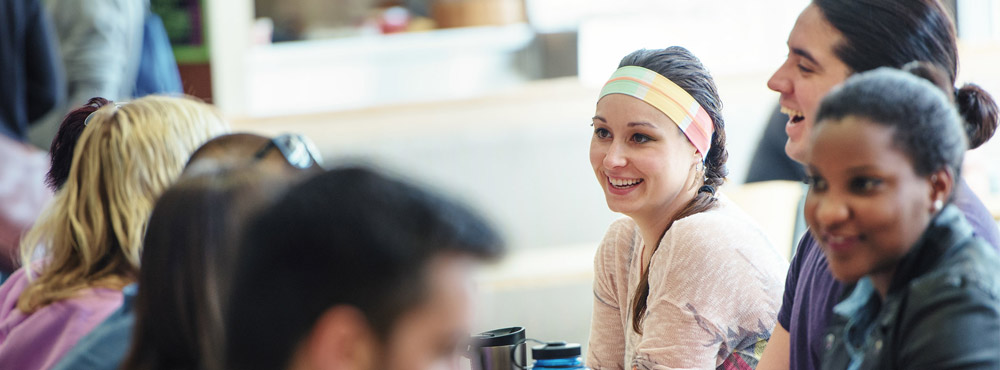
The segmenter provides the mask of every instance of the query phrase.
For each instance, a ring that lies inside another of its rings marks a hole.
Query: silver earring
[[[938,212],[942,210],[943,208],[943,201],[940,199],[938,199],[934,201],[933,205],[935,212]]]

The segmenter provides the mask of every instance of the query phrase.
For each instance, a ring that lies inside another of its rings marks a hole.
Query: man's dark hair
[[[237,264],[226,326],[228,368],[245,370],[286,368],[301,341],[308,336],[315,323],[326,310],[337,305],[350,305],[363,312],[376,335],[384,340],[402,314],[422,302],[426,295],[425,278],[427,266],[433,257],[448,253],[466,254],[481,258],[496,258],[504,251],[500,236],[480,217],[462,205],[403,182],[363,168],[345,168],[325,172],[293,188],[282,198],[255,217],[244,235],[241,259]]]
[[[959,88],[954,88],[958,71],[958,54],[955,28],[947,12],[939,0],[813,0],[829,23],[843,35],[843,41],[833,49],[839,59],[854,72],[863,72],[882,67],[901,68],[908,63],[915,61],[927,62],[942,70],[947,77],[945,84],[947,92],[956,103],[957,109],[963,120],[963,128],[968,139],[970,148],[975,148],[990,140],[998,126],[998,105],[990,94],[976,84],[966,84]]]

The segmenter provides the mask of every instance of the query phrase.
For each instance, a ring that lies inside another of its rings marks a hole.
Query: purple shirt
[[[808,231],[801,240],[789,267],[782,306],[779,312],[778,323],[789,332],[790,370],[819,369],[822,356],[825,350],[823,336],[834,306],[839,302],[843,288],[842,284],[834,279],[828,267],[827,260],[818,243]],[[957,186],[953,202],[963,213],[977,236],[984,239],[996,248],[1000,243],[1000,232],[991,214],[963,180]]]
[[[24,269],[18,269],[0,288],[0,369],[38,370],[51,368],[84,336],[104,320],[122,304],[123,296],[121,291],[102,288],[90,288],[81,290],[77,296],[52,303],[41,308],[30,314],[26,314],[16,307],[18,298],[29,283]]]

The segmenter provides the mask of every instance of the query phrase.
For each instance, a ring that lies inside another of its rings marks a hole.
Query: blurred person
[[[610,209],[628,216],[611,224],[595,256],[594,305],[587,365],[596,369],[647,369],[688,368],[753,369],[770,333],[780,303],[782,278],[788,266],[757,225],[727,198],[715,193],[725,180],[727,157],[725,127],[721,112],[722,105],[713,79],[698,59],[687,50],[677,46],[659,50],[640,50],[627,55],[600,94],[593,122],[590,161]]]
[[[834,308],[822,362],[823,369],[1000,369],[1000,257],[993,246],[975,234],[961,211],[950,202],[967,145],[962,121],[947,96],[930,83],[905,72],[885,67],[853,76],[821,100],[806,155],[810,186],[805,207],[806,219],[828,261],[832,275],[842,283],[855,286]]]
[[[954,26],[942,5],[935,0],[814,0],[800,15],[788,38],[789,55],[768,82],[768,87],[780,93],[782,110],[790,117],[785,127],[789,137],[785,147],[788,156],[803,163],[810,148],[810,134],[820,99],[832,88],[853,74],[885,66],[898,68],[912,61],[927,61],[945,72],[946,93],[956,102],[971,149],[991,139],[997,127],[997,104],[989,94],[973,83],[954,88],[958,59]],[[808,231],[799,242],[787,276],[783,303],[773,335],[760,364],[761,369],[817,369],[826,343],[825,332],[833,307],[843,293],[843,285],[831,275],[827,260],[813,234]],[[1000,233],[988,210],[960,177],[955,186],[953,204],[962,211],[977,235],[996,247],[1000,244]]]
[[[26,140],[27,128],[63,101],[63,79],[56,50],[57,46],[49,18],[38,0],[1,0],[0,5],[0,44],[0,81],[4,82],[0,92],[0,100],[5,103],[0,105],[0,135],[19,141]]]
[[[206,173],[186,178],[167,191],[158,203],[152,214],[143,252],[144,261],[138,282],[139,289],[134,304],[135,317],[131,348],[123,363],[104,367],[110,369],[221,369],[224,354],[222,325],[232,267],[238,259],[237,245],[244,219],[254,210],[280,195],[292,177],[285,177],[253,167],[243,167],[215,173]],[[92,346],[91,348],[107,351],[107,346]],[[77,365],[65,368],[91,368]],[[121,339],[127,343],[127,336]],[[104,361],[108,358],[94,358]]]
[[[471,273],[480,260],[499,257],[503,250],[499,236],[481,217],[455,202],[365,168],[343,168],[322,173],[294,187],[272,205],[262,210],[246,228],[225,323],[227,369],[253,370],[345,368],[391,370],[440,368],[452,364],[461,344],[469,337],[472,299]]]
[[[68,177],[76,142],[85,127],[83,123],[89,115],[102,106],[114,103],[104,98],[92,98],[87,104],[74,110],[64,118],[50,148],[48,157],[43,152],[33,148],[28,144],[20,144],[9,146],[0,145],[0,160],[7,160],[9,164],[6,170],[17,175],[3,176],[1,181],[12,185],[0,186],[0,189],[10,189],[11,200],[4,199],[0,220],[4,225],[0,230],[0,270],[0,282],[17,268],[17,252],[21,238],[41,213],[44,203],[51,199],[54,192],[59,190]]]
[[[299,135],[283,135],[273,139],[254,134],[239,133],[220,136],[207,142],[193,153],[178,183],[166,191],[154,208],[144,242],[142,257],[143,265],[137,282],[125,288],[123,305],[74,346],[53,370],[182,368],[189,369],[218,368],[221,360],[223,302],[231,276],[231,265],[235,261],[237,238],[245,219],[253,210],[275,198],[293,181],[321,171],[315,152],[308,152],[310,161],[293,164],[276,146],[289,147],[285,144],[273,144],[287,141],[308,143],[308,139]],[[131,355],[126,364],[122,365],[131,346]]]
[[[44,176],[48,166],[48,158],[45,153],[28,144],[12,140],[0,134],[0,284],[17,268],[17,252],[22,235],[30,228],[40,214],[45,204],[51,200],[53,194],[45,187]]]
[[[30,227],[51,195],[40,181],[46,169],[46,158],[43,152],[26,143],[28,126],[37,122],[48,112],[60,104],[64,97],[63,79],[56,50],[56,44],[48,17],[38,0],[0,0],[0,81],[4,81],[0,93],[0,154],[0,283],[16,268],[16,253],[21,235]]]
[[[228,130],[228,126],[216,110],[206,104],[185,98],[151,96],[120,105],[107,103],[76,124],[85,126],[77,142],[67,180],[38,221],[26,235],[21,244],[22,267],[0,287],[0,369],[50,369],[84,335],[115,311],[122,303],[122,289],[138,277],[141,243],[153,204],[159,195],[176,179],[189,155],[205,141]]]
[[[34,127],[30,133],[31,141],[40,146],[46,145],[51,141],[59,127],[59,120],[68,108],[84,104],[92,97],[98,96],[113,100],[126,100],[151,94],[179,94],[183,92],[176,62],[162,22],[158,16],[150,11],[150,0],[45,0],[46,9],[52,20],[58,42],[61,65],[67,77],[66,93],[68,97],[65,107],[59,107],[60,113],[49,117],[41,124]]]

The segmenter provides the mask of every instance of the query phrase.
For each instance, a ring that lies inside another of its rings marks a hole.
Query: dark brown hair
[[[479,258],[498,258],[504,249],[500,236],[483,218],[460,203],[364,167],[347,167],[324,172],[292,188],[281,198],[255,216],[245,231],[225,321],[227,365],[229,369],[254,370],[286,368],[303,339],[307,338],[324,312],[335,306],[352,306],[363,314],[376,339],[385,344],[401,318],[427,300],[429,295],[426,273],[433,258],[447,253]]]
[[[76,144],[86,126],[87,118],[94,112],[104,105],[112,104],[115,102],[99,97],[90,98],[88,103],[70,112],[63,120],[52,142],[49,150],[51,167],[46,176],[46,183],[52,190],[59,191],[68,178]]]
[[[813,0],[828,22],[843,35],[844,42],[833,50],[839,59],[855,72],[862,72],[885,66],[899,68],[912,61],[922,61],[932,63],[948,75],[947,94],[952,96],[963,119],[970,149],[975,148],[989,140],[995,133],[998,123],[997,102],[984,90],[976,84],[966,84],[957,89],[953,88],[958,71],[958,54],[955,28],[946,10],[937,0]]]
[[[716,205],[715,188],[722,185],[728,172],[726,165],[728,154],[726,147],[725,124],[721,114],[722,106],[713,78],[697,57],[683,47],[673,46],[665,49],[651,50],[638,50],[626,56],[620,63],[619,67],[630,66],[639,66],[656,72],[672,81],[692,96],[705,110],[712,120],[714,128],[711,146],[704,164],[705,172],[704,186],[681,212],[670,222],[711,209]],[[632,303],[633,322],[632,329],[638,333],[642,333],[641,323],[646,311],[649,291],[648,267],[641,278]],[[656,249],[658,241],[645,241]],[[669,223],[663,234],[671,227]]]
[[[139,276],[139,292],[136,298],[132,346],[121,369],[221,369],[224,352],[223,312],[231,279],[233,262],[237,257],[238,238],[246,220],[253,211],[279,196],[288,185],[288,181],[252,167],[243,166],[184,178],[161,196],[152,214],[144,243],[142,258],[143,263]]]

